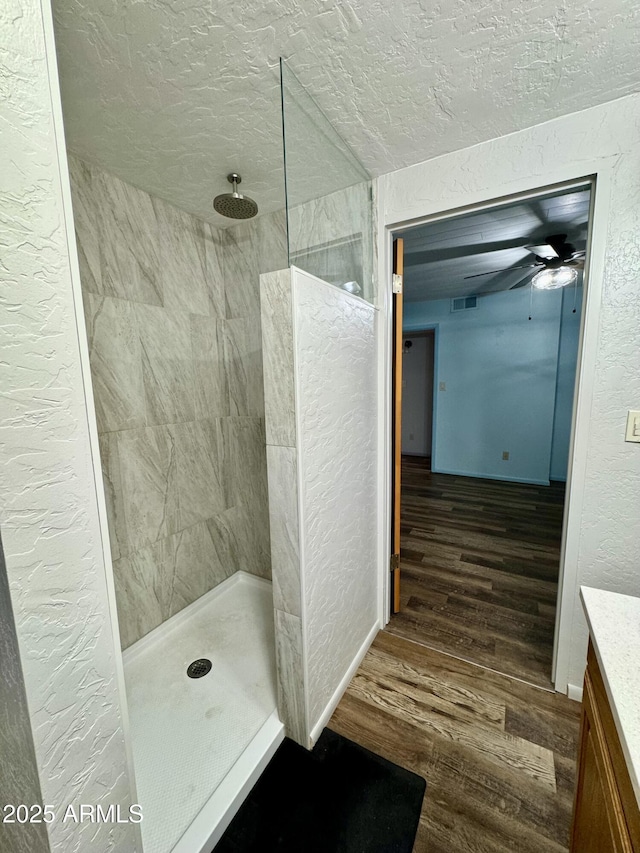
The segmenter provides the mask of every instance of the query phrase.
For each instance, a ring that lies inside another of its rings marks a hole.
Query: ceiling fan
[[[509,267],[499,270],[494,270],[468,276],[464,279],[468,279],[520,269],[536,269],[540,271],[553,270],[559,270],[563,268],[572,268],[577,271],[584,269],[585,257],[585,251],[576,251],[574,246],[567,242],[567,234],[548,235],[544,244],[528,245],[523,247],[535,256],[535,263]],[[530,279],[526,276],[525,279],[518,282],[508,289],[510,290],[522,287],[529,283]],[[575,278],[575,273],[570,276],[572,282]]]

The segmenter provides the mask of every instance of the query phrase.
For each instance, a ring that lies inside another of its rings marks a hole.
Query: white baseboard
[[[498,473],[493,474],[474,472],[437,467],[432,464],[432,472],[466,477],[527,484],[546,486],[550,485],[549,479],[535,479],[511,476]]]
[[[582,702],[583,694],[583,687],[569,684],[567,686],[567,695],[569,699],[579,702]]]
[[[324,729],[340,701],[359,666],[380,629],[377,620],[355,656],[352,662],[321,715],[318,721],[312,729],[310,735],[310,745],[313,747]]]

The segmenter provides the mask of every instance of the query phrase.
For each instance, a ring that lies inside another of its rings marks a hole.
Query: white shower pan
[[[224,582],[154,630],[124,652],[124,665],[138,798],[144,817],[141,825],[144,853],[209,853],[282,740],[285,732],[276,712],[276,670],[271,583],[239,571]],[[211,672],[200,678],[189,678],[186,671],[190,663],[204,657],[212,662]]]

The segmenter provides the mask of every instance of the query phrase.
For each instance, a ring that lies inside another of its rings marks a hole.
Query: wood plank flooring
[[[383,631],[379,633],[329,723],[329,727],[367,748],[425,777],[427,786],[414,853],[563,853],[567,847],[573,796],[580,705],[567,698],[461,661]]]
[[[428,459],[404,456],[402,473],[401,612],[393,617],[386,629],[394,634],[550,689],[564,494],[564,484],[554,483],[547,487],[431,473]]]

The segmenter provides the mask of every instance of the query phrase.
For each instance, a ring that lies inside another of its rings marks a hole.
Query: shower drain
[[[208,674],[212,667],[211,661],[203,658],[204,659],[197,659],[190,664],[187,669],[187,675],[191,678],[200,678]]]

